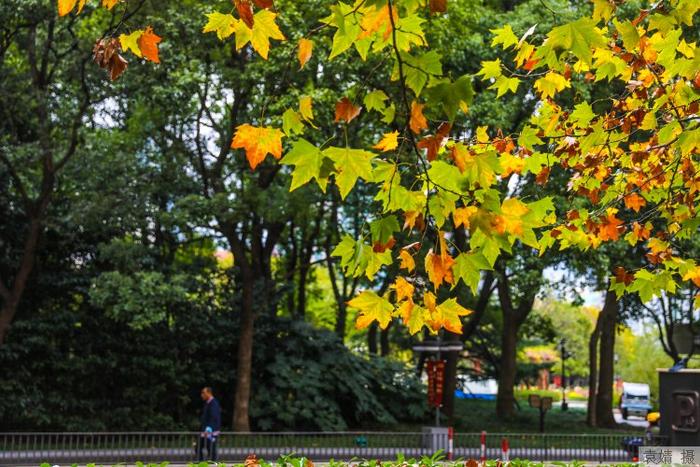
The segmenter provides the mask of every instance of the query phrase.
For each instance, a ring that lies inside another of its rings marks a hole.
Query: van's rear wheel
[[[622,418],[626,420],[628,419],[628,413],[627,409],[623,409],[622,412]]]

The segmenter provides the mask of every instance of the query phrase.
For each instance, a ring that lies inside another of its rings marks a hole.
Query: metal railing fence
[[[196,460],[196,445],[200,437],[199,432],[150,432],[48,433],[0,433],[0,465],[38,465],[44,462],[51,464],[92,463],[113,464],[139,461],[148,462],[187,462]],[[241,462],[251,453],[269,461],[291,454],[307,457],[315,461],[362,459],[391,460],[401,453],[406,459],[433,455],[438,448],[448,449],[447,435],[409,432],[307,432],[239,433],[223,432],[217,439],[219,461]],[[623,447],[631,435],[613,434],[572,434],[488,433],[486,437],[486,458],[491,459],[502,459],[501,440],[507,437],[509,444],[509,457],[539,461],[576,460],[598,462],[629,461],[632,455]],[[454,433],[452,458],[477,459],[481,456],[481,433]]]

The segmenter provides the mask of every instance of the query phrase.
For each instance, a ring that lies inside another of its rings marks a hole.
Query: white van
[[[631,383],[623,382],[622,387],[622,393],[620,399],[620,409],[623,419],[627,419],[629,415],[634,415],[646,418],[647,415],[652,409],[650,398],[650,388],[648,384],[638,383]]]

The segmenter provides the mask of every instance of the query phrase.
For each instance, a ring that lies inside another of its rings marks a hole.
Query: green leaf
[[[355,15],[351,14],[353,9],[351,5],[348,5],[342,2],[338,2],[337,4],[331,7],[332,14],[322,21],[337,28],[333,37],[332,48],[331,52],[328,58],[330,60],[341,54],[347,50],[355,43],[358,36],[362,31],[359,23]]]
[[[582,18],[573,22],[553,28],[547,36],[546,44],[554,49],[573,52],[574,55],[587,64],[591,64],[592,60],[592,48],[597,47],[603,47],[607,44],[605,38],[596,28],[596,22],[590,18]]]
[[[505,76],[499,76],[496,80],[488,89],[497,89],[497,97],[500,97],[509,91],[514,93],[517,91],[520,81],[518,78],[508,78]]]
[[[336,174],[336,181],[343,199],[347,196],[354,186],[359,178],[366,180],[371,180],[372,174],[372,167],[371,160],[376,156],[373,153],[358,149],[334,147],[329,147],[322,152],[334,162]]]
[[[282,158],[281,163],[287,165],[294,165],[294,169],[292,173],[292,180],[290,188],[290,192],[307,183],[311,180],[315,178],[324,193],[329,180],[321,177],[321,170],[324,159],[323,153],[315,146],[302,138],[295,142],[291,150]]]
[[[380,112],[384,111],[385,105],[385,101],[388,100],[388,96],[384,92],[380,90],[374,90],[366,95],[364,99],[364,104],[368,111],[374,110]]]
[[[354,261],[356,256],[355,251],[356,246],[357,242],[354,238],[347,234],[343,236],[341,241],[334,249],[331,253],[332,257],[341,257],[341,267],[347,270]]]
[[[534,151],[534,146],[538,144],[543,144],[543,141],[537,136],[538,132],[536,128],[529,126],[525,126],[521,132],[518,139],[518,144],[523,147],[524,147],[531,151]]]
[[[372,243],[386,244],[396,231],[400,231],[400,227],[395,216],[391,215],[375,220],[370,223],[370,230],[372,237]]]
[[[404,69],[406,84],[418,97],[422,91],[431,76],[441,76],[443,72],[439,54],[433,50],[417,56],[406,54],[402,54],[402,59],[404,62]],[[398,78],[398,63],[395,63],[392,77]]]
[[[483,76],[483,79],[488,80],[493,78],[494,79],[500,77],[502,74],[501,63],[500,58],[492,61],[481,61],[482,69],[476,74]]]
[[[471,104],[474,93],[471,80],[471,76],[465,74],[453,83],[444,82],[429,88],[426,91],[429,101],[433,101],[441,104],[446,115],[450,121],[454,121],[458,111],[461,109],[466,112],[468,105]]]
[[[412,14],[405,17],[400,17],[397,22],[396,27],[396,43],[399,51],[404,52],[409,51],[414,45],[421,46],[427,45],[422,27],[422,23],[426,21],[417,14]],[[391,41],[390,37],[387,42]]]
[[[487,270],[492,269],[491,265],[484,255],[479,251],[473,251],[466,253],[462,253],[456,257],[452,270],[455,280],[455,287],[460,278],[471,290],[475,295],[478,291],[478,287],[481,275],[481,270]]]
[[[636,28],[630,21],[619,22],[617,19],[613,19],[613,23],[615,27],[620,34],[622,38],[625,48],[629,51],[631,51],[637,47],[640,41],[640,37]]]
[[[596,116],[591,106],[587,102],[583,102],[575,106],[574,110],[569,117],[569,121],[570,121],[580,128],[587,128],[591,120],[593,120]]]
[[[460,172],[456,166],[440,160],[432,161],[428,174],[430,180],[442,188],[455,192],[461,192],[462,188],[465,183],[466,179]]]
[[[291,136],[303,133],[305,128],[301,117],[299,113],[291,109],[287,109],[284,113],[282,117],[283,121],[283,131],[287,136]]]

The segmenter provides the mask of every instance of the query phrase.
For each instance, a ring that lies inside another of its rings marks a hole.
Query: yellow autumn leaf
[[[303,96],[299,98],[299,112],[304,120],[310,123],[314,118],[312,104],[312,98],[309,96]]]
[[[399,254],[400,261],[400,268],[405,269],[409,272],[412,272],[415,268],[415,261],[411,255],[407,250],[401,250]]]
[[[383,138],[375,145],[373,147],[383,152],[392,151],[398,147],[398,139],[399,131],[394,131],[389,133],[384,134]]]
[[[543,99],[554,96],[554,95],[562,90],[571,86],[570,81],[560,74],[550,70],[545,76],[537,80],[534,84],[535,89],[538,91]]]
[[[478,210],[478,208],[474,206],[467,206],[469,207],[458,208],[453,211],[453,221],[456,228],[462,226],[466,229],[469,229],[470,225],[470,219]]]
[[[686,272],[683,276],[683,280],[686,281],[690,280],[691,281],[698,287],[700,287],[700,266],[696,266]]]
[[[523,224],[522,217],[529,212],[529,208],[517,198],[509,198],[503,202],[501,209],[502,214],[495,216],[494,223],[494,230],[501,234],[505,234],[505,233],[519,236],[523,234]]]
[[[396,280],[392,287],[396,293],[396,299],[398,303],[408,298],[412,298],[415,289],[414,286],[403,277],[399,276]]]
[[[203,29],[203,33],[216,32],[217,36],[220,40],[224,40],[234,33],[239,22],[240,21],[230,14],[225,14],[216,12],[206,14],[208,20]]]
[[[124,51],[130,51],[139,57],[142,57],[142,53],[140,47],[139,49],[138,40],[144,32],[143,30],[136,30],[129,34],[122,34],[119,36],[119,40]]]
[[[107,9],[110,10],[121,0],[102,0],[102,6]]]
[[[379,296],[374,291],[365,291],[346,303],[351,307],[359,310],[360,314],[356,321],[356,328],[361,329],[365,328],[374,321],[378,321],[380,328],[386,328],[391,320],[394,308],[392,304],[384,298]]]
[[[398,312],[403,322],[408,328],[410,334],[414,335],[420,331],[425,324],[428,314],[426,309],[415,304],[412,299],[410,299],[403,302],[398,308]]]
[[[468,315],[472,313],[472,311],[465,308],[460,305],[454,297],[436,306],[430,317],[432,328],[437,331],[438,329],[443,328],[451,332],[458,334],[462,334],[462,325],[460,317]]]
[[[246,44],[251,43],[252,47],[266,60],[269,53],[271,39],[282,40],[286,39],[277,25],[275,21],[277,14],[269,10],[265,9],[257,12],[254,16],[254,24],[252,29],[247,26],[242,20],[238,22],[235,29],[236,39],[236,49],[242,49]]]
[[[231,144],[231,148],[235,149],[240,148],[246,150],[246,157],[252,169],[255,169],[265,158],[267,154],[272,154],[276,159],[280,159],[282,154],[282,145],[281,141],[284,136],[283,132],[278,129],[266,127],[255,127],[248,124],[244,124],[237,127],[236,133]]]

